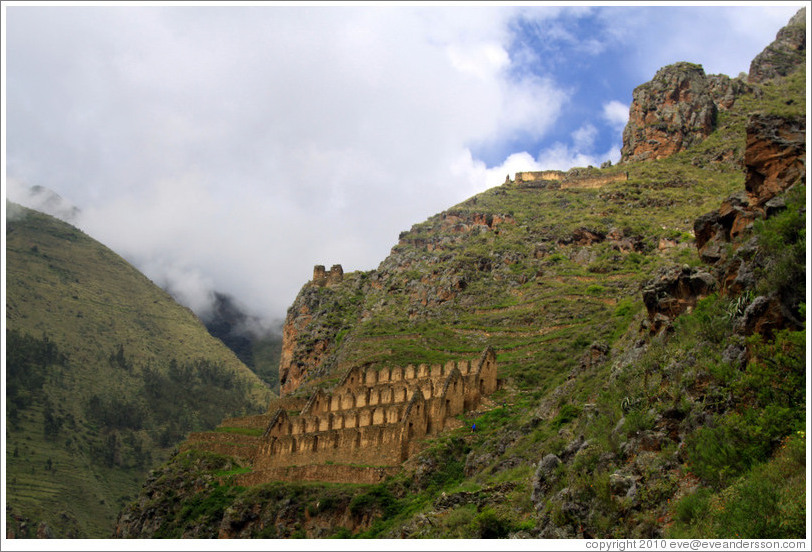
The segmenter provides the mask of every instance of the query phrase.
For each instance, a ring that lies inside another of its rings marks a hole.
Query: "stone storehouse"
[[[266,423],[263,435],[259,437],[221,433],[192,434],[186,448],[202,448],[241,457],[251,463],[253,472],[241,477],[241,484],[253,484],[279,479],[373,482],[398,469],[405,460],[419,449],[422,438],[459,423],[454,416],[478,407],[482,399],[496,390],[497,385],[495,352],[489,346],[476,361],[451,361],[443,365],[425,365],[376,369],[358,367],[350,369],[331,392],[317,390],[299,412],[289,409],[285,403],[271,404],[270,415],[226,420],[222,426],[254,426]]]

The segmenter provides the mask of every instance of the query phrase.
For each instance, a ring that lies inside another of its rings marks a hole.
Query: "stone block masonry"
[[[245,427],[246,422],[255,425],[266,423],[263,436],[234,435],[233,444],[227,434],[193,434],[184,448],[195,448],[221,452],[232,452],[252,465],[253,471],[238,478],[241,484],[255,484],[275,480],[321,480],[337,482],[371,481],[382,474],[388,474],[418,450],[422,439],[459,423],[455,416],[478,407],[482,399],[497,389],[496,353],[489,346],[476,361],[450,361],[445,364],[382,368],[358,367],[350,369],[331,392],[317,390],[300,411],[292,411],[272,403],[268,414],[258,417],[224,420],[222,427]],[[251,442],[251,453],[247,454],[246,445]]]
[[[595,189],[614,182],[624,182],[628,180],[628,173],[624,172],[606,175],[596,174],[589,172],[585,174],[579,174],[580,169],[567,172],[559,171],[537,171],[517,172],[512,183],[507,179],[506,184],[522,188],[553,189]]]
[[[318,265],[314,266],[312,284],[323,287],[337,284],[343,281],[343,269],[340,263],[332,266],[328,272],[323,265]]]

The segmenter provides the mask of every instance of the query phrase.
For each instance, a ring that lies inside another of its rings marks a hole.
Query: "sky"
[[[619,161],[622,133],[635,87],[651,79],[659,68],[678,61],[701,63],[706,72],[738,76],[804,2],[731,4],[601,6],[556,4],[423,6],[410,4],[312,5],[139,5],[53,6],[8,2],[3,4],[4,193],[10,200],[47,211],[33,185],[50,189],[80,211],[69,221],[114,250],[204,318],[215,290],[233,296],[249,313],[271,324],[279,322],[316,265],[342,264],[344,271],[376,269],[396,243],[400,232],[524,170],[561,169]]]

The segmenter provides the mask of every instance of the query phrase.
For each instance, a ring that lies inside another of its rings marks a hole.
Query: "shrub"
[[[711,494],[710,490],[705,488],[701,488],[693,493],[685,496],[676,504],[676,518],[681,522],[687,524],[694,524],[708,515],[709,505]]]
[[[336,539],[343,539],[352,538],[353,536],[352,532],[347,528],[342,526],[337,528],[335,532],[329,537]]]
[[[799,184],[788,191],[786,195],[786,209],[768,219],[756,221],[754,226],[760,247],[765,257],[762,268],[757,272],[759,292],[765,295],[776,292],[787,302],[797,303],[803,300],[805,285],[805,258],[806,244],[805,235],[806,231],[805,216],[805,185]]]
[[[397,513],[397,501],[387,487],[383,484],[379,484],[374,486],[371,490],[365,493],[357,495],[351,500],[349,507],[350,513],[354,516],[358,517],[374,509],[379,509],[382,513],[384,518],[391,517]]]
[[[805,439],[804,432],[797,432],[802,435],[794,435],[785,441],[785,445],[771,461],[756,467],[732,487],[725,491],[720,504],[721,510],[716,517],[715,524],[719,538],[804,538],[806,518],[805,473]]]
[[[491,539],[496,538],[505,538],[511,532],[511,523],[507,519],[500,515],[492,508],[486,506],[474,519],[475,528],[479,538]]]
[[[564,404],[561,408],[556,416],[551,423],[551,427],[556,430],[580,416],[581,408],[570,404]]]
[[[771,420],[751,410],[744,415],[733,413],[723,417],[717,427],[702,427],[687,439],[687,452],[691,471],[713,486],[720,488],[728,484],[736,477],[755,464],[766,459],[773,448],[772,439],[774,432],[780,431],[781,421]]]

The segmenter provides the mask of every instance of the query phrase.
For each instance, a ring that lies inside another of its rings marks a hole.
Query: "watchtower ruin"
[[[329,272],[325,270],[325,265],[318,265],[314,266],[312,284],[321,287],[334,285],[343,281],[343,267],[339,264],[334,264],[329,271]]]

